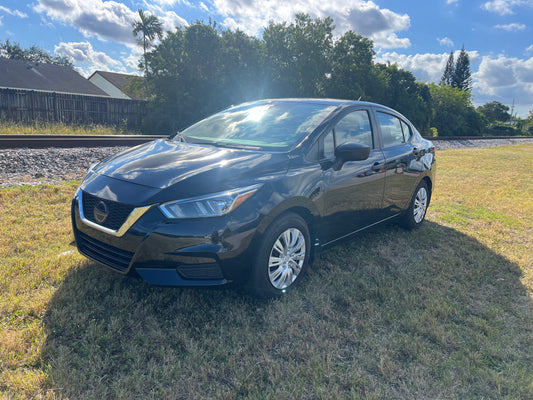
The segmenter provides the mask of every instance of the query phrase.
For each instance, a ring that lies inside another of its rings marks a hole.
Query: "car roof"
[[[270,99],[263,99],[255,101],[249,103],[274,102],[290,102],[309,103],[331,105],[366,104],[370,105],[374,103],[364,102],[360,101],[326,98],[274,98]]]
[[[249,105],[253,104],[270,103],[283,103],[285,102],[298,103],[319,104],[327,106],[345,107],[352,106],[367,106],[378,107],[389,110],[396,111],[386,106],[379,104],[370,102],[350,100],[343,99],[321,98],[273,98],[271,99],[264,99],[253,101],[247,102],[239,105],[239,106],[244,104]]]

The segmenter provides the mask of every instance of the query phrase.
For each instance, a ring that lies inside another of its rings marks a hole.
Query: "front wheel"
[[[416,189],[411,200],[410,206],[407,211],[404,215],[401,220],[401,225],[408,229],[415,229],[421,226],[422,222],[424,221],[427,209],[430,199],[430,195],[427,184],[424,180],[419,183]]]
[[[298,214],[288,213],[279,217],[267,228],[259,245],[257,254],[254,261],[248,288],[253,294],[264,298],[269,297],[280,296],[293,288],[302,277],[309,261],[310,249],[310,240],[309,231],[306,223]]]

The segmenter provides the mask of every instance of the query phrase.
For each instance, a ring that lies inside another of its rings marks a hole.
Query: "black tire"
[[[266,230],[258,246],[247,288],[253,295],[264,298],[281,296],[294,288],[302,278],[308,266],[310,254],[310,234],[305,220],[295,213],[286,213],[274,220]]]
[[[417,187],[414,192],[408,209],[401,219],[400,224],[407,229],[411,230],[419,228],[423,223],[429,204],[431,195],[425,180],[422,180]]]

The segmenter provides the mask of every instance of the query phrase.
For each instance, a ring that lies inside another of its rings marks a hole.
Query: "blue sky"
[[[373,1],[355,0],[158,0],[149,1],[63,0],[37,0],[25,2],[18,0],[0,0],[0,40],[18,42],[25,48],[35,44],[53,54],[71,57],[78,71],[86,76],[97,70],[136,73],[141,52],[131,32],[131,25],[139,8],[158,16],[167,30],[173,30],[175,26],[184,26],[199,19],[206,21],[210,18],[226,28],[239,28],[249,34],[259,36],[269,21],[290,21],[296,12],[305,12],[314,17],[331,16],[335,22],[337,36],[350,29],[374,40],[377,62],[390,62],[410,71],[421,81],[439,81],[450,50],[459,51],[463,45],[470,55],[474,81],[474,101],[477,106],[495,100],[510,106],[515,103],[514,111],[524,118],[533,106],[533,0],[377,0]]]

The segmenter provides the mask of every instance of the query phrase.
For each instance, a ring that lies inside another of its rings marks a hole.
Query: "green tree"
[[[147,51],[152,45],[156,37],[157,37],[161,40],[163,36],[162,25],[157,16],[151,14],[147,16],[141,8],[138,12],[140,20],[132,22],[133,30],[133,36],[137,37],[141,32],[142,37],[139,41],[143,48],[143,54],[145,73],[148,74],[148,68]]]
[[[378,90],[370,96],[368,100],[383,104],[397,110],[408,118],[422,133],[429,134],[431,110],[431,97],[427,84],[419,83],[411,72],[401,69],[395,64],[391,65],[379,64],[374,65],[375,79],[379,84]]]
[[[470,92],[472,88],[472,80],[471,73],[470,62],[468,54],[463,46],[457,59],[452,82],[452,86],[464,91]]]
[[[272,97],[334,97],[372,101],[384,104],[396,109],[412,121],[422,133],[428,134],[433,125],[443,134],[478,134],[483,121],[470,102],[470,94],[449,86],[440,91],[416,80],[413,74],[394,65],[373,64],[374,53],[372,41],[350,31],[335,40],[332,34],[334,27],[331,19],[313,19],[301,13],[292,23],[271,24],[265,29],[262,39],[251,37],[240,31],[223,30],[210,23],[199,22],[169,33],[146,57],[150,72],[145,79],[152,94],[148,114],[145,122],[151,132],[170,133],[183,128],[199,119],[228,106],[249,100]],[[447,120],[450,126],[456,124],[454,112],[458,114],[459,125],[448,129]]]
[[[530,109],[528,116],[525,121],[524,124],[523,131],[528,135],[533,136],[533,108],[531,111]]]
[[[331,72],[327,75],[326,86],[326,96],[330,97],[356,100],[360,98],[367,99],[371,88],[370,84],[374,78],[372,74],[374,52],[373,47],[373,42],[369,39],[357,34],[352,31],[348,31],[339,39],[334,44],[331,56]]]
[[[268,27],[264,30],[263,37],[266,59],[266,69],[269,75],[270,87],[265,94],[274,97],[315,97],[324,95],[325,80],[331,71],[329,60],[333,42],[333,21],[330,17],[311,19],[307,14],[297,14],[294,22],[290,24],[283,23],[279,24],[270,23]]]
[[[169,32],[161,42],[150,54],[148,61],[151,72],[145,79],[147,89],[151,94],[151,99],[147,108],[147,114],[143,121],[143,132],[148,133],[169,134],[184,126],[181,122],[185,117],[183,110],[185,89],[182,84],[186,80],[182,73],[182,66],[184,62],[184,41],[185,29],[178,28],[173,32]]]
[[[183,45],[184,51],[182,59],[181,74],[184,79],[180,82],[184,90],[182,106],[186,116],[182,121],[185,126],[207,116],[225,106],[223,96],[221,69],[222,42],[214,24],[205,24],[198,22],[187,27],[185,31]]]
[[[236,31],[226,30],[221,32],[220,76],[225,104],[235,104],[264,97],[265,89],[268,85],[265,79],[265,67],[263,45],[259,39],[250,36],[239,30]]]
[[[429,87],[433,105],[431,126],[437,128],[440,136],[473,136],[480,135],[485,126],[482,115],[476,111],[471,102],[470,93],[447,85],[442,85],[430,84]]]
[[[145,131],[165,133],[171,133],[183,128],[200,119],[223,108],[249,100],[264,97],[262,90],[265,84],[261,42],[239,31],[218,31],[215,23],[205,24],[199,21],[185,28],[178,28],[173,32],[169,32],[161,42],[147,57],[151,72],[146,81],[154,97],[149,105],[149,112],[145,120]]]
[[[68,57],[53,56],[44,50],[34,45],[27,49],[22,49],[19,43],[11,43],[8,38],[4,43],[0,42],[0,57],[4,57],[4,58],[20,60],[33,63],[45,63],[65,66],[72,67],[73,65],[71,61]]]
[[[452,86],[453,84],[454,75],[455,71],[454,57],[454,53],[455,52],[451,51],[447,62],[442,76],[440,84],[443,85],[447,85]]]
[[[506,122],[510,120],[511,116],[509,112],[510,108],[507,106],[497,101],[492,101],[481,106],[477,108],[477,111],[483,114],[489,123],[500,122]]]

